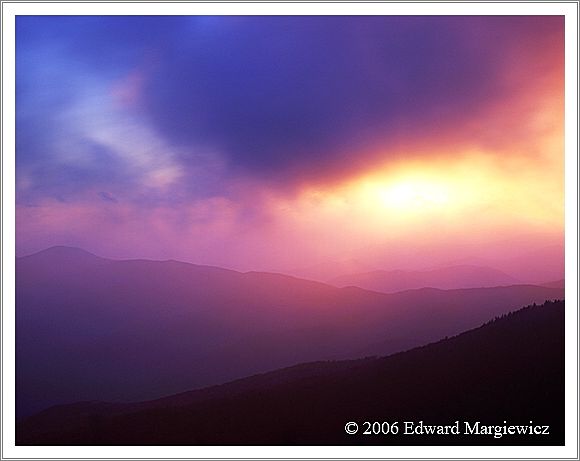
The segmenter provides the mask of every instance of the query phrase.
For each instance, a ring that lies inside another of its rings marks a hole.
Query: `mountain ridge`
[[[564,301],[555,301],[526,307],[494,319],[461,334],[390,356],[341,362],[313,362],[245,378],[221,385],[136,404],[116,404],[100,402],[79,403],[49,409],[18,424],[17,435],[19,444],[186,444],[379,444],[448,444],[447,438],[415,437],[411,440],[403,437],[356,437],[345,435],[343,426],[346,421],[385,418],[395,421],[411,420],[442,424],[458,419],[498,424],[506,420],[527,424],[530,418],[540,424],[550,424],[552,431],[549,438],[509,437],[498,439],[483,436],[459,438],[461,444],[510,444],[551,445],[563,443],[564,387],[563,347]],[[545,401],[538,401],[538,395],[545,395]],[[433,390],[427,395],[424,386]],[[459,395],[454,389],[464,389]],[[337,408],[332,402],[341,402]],[[294,372],[294,379],[287,379]]]
[[[563,289],[532,286],[521,286],[456,290],[420,290],[386,294],[355,288],[338,288],[281,274],[247,273],[177,262],[141,260],[107,260],[89,264],[82,257],[78,264],[69,258],[48,258],[44,256],[16,260],[16,338],[18,395],[17,412],[23,416],[55,404],[81,400],[144,400],[308,361],[360,357],[360,350],[369,355],[383,355],[412,347],[463,331],[494,316],[526,304],[562,297]]]
[[[426,287],[444,289],[476,288],[522,284],[521,281],[499,270],[484,266],[468,265],[443,266],[435,269],[410,271],[406,270],[377,270],[347,275],[335,278],[328,282],[338,287],[350,286],[358,286],[365,289],[387,293],[391,293]]]

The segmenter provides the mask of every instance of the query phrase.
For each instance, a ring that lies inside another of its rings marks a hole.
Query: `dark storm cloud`
[[[131,180],[131,171],[113,155],[94,156],[98,161],[60,168],[55,154],[60,138],[73,137],[89,151],[110,149],[71,130],[61,114],[94,86],[110,88],[134,71],[142,74],[144,84],[137,89],[140,103],[133,108],[171,146],[176,146],[185,184],[194,170],[199,178],[199,147],[221,154],[231,175],[241,174],[291,183],[307,175],[331,175],[372,161],[363,154],[378,145],[384,146],[449,131],[515,89],[505,85],[501,77],[513,56],[508,51],[515,45],[531,50],[561,31],[561,17],[346,17],[342,16],[295,17],[18,17],[17,26],[17,163],[19,171],[33,174],[37,188],[58,189],[67,193],[90,185]],[[193,178],[184,190],[196,190]]]
[[[231,164],[247,170],[271,175],[289,169],[323,169],[358,159],[348,157],[375,143],[387,141],[392,137],[421,136],[423,130],[433,129],[446,118],[456,118],[466,111],[472,111],[498,93],[494,85],[497,79],[496,53],[465,36],[473,19],[458,18],[359,17],[254,17],[218,19],[213,30],[196,40],[195,27],[183,33],[182,41],[194,44],[186,51],[175,48],[165,58],[149,87],[150,115],[169,137],[184,144],[201,140],[218,145],[229,157]]]
[[[515,90],[502,82],[502,74],[513,58],[510,51],[514,44],[532,48],[560,29],[561,19],[496,17],[223,17],[203,26],[194,22],[182,29],[179,42],[188,46],[171,46],[148,87],[149,115],[168,137],[179,143],[202,142],[217,146],[227,155],[231,165],[247,172],[280,177],[304,174],[317,174],[364,164],[363,152],[375,146],[436,134],[471,117]]]

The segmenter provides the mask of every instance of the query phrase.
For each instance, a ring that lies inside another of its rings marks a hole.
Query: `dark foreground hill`
[[[53,405],[85,400],[140,401],[229,381],[242,377],[305,362],[320,360],[358,358],[370,355],[385,355],[425,344],[472,328],[494,317],[528,304],[563,297],[563,289],[527,285],[457,290],[422,289],[387,295],[355,288],[340,288],[278,274],[234,271],[173,261],[115,260],[100,258],[78,249],[56,247],[16,261],[16,337],[17,415],[27,416]]]
[[[564,444],[564,301],[557,301],[522,309],[452,338],[384,358],[306,364],[153,401],[134,404],[83,403],[54,407],[26,420],[17,426],[17,444],[155,445],[372,444],[447,445],[460,444],[549,445]],[[457,425],[460,434],[436,435],[405,434],[405,422],[427,425]],[[367,426],[366,422],[398,422],[399,434],[363,434]],[[345,433],[346,422],[356,422],[360,429],[354,436]],[[530,424],[537,434],[509,434],[512,425],[528,432]],[[483,427],[494,426],[488,435]]]

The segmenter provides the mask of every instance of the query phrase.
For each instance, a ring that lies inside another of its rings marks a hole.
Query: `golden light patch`
[[[452,239],[459,235],[501,234],[509,229],[544,232],[562,228],[563,198],[557,186],[562,182],[550,161],[542,161],[540,165],[522,161],[514,162],[514,156],[506,156],[511,161],[505,162],[488,152],[470,151],[451,157],[433,154],[431,161],[393,162],[346,181],[326,187],[307,188],[294,200],[283,201],[284,219],[290,219],[296,228],[308,227],[304,230],[308,235],[321,234],[327,241],[332,234],[348,235],[351,242],[385,238],[410,238],[410,233],[419,234],[421,239],[427,238],[434,229]]]
[[[405,211],[418,211],[446,206],[451,200],[450,188],[443,182],[437,182],[422,178],[409,177],[396,180],[386,184],[374,183],[367,184],[365,192],[369,201],[376,201],[379,206],[383,206],[388,209],[392,209],[400,212]]]

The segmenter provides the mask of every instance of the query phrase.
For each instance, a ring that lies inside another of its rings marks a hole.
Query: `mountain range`
[[[442,268],[420,271],[406,271],[400,270],[386,271],[380,270],[341,276],[333,279],[328,282],[338,287],[355,286],[366,289],[387,293],[393,293],[401,291],[429,287],[443,289],[507,286],[522,283],[517,279],[500,271],[487,267],[467,265],[457,265]]]
[[[84,400],[137,401],[220,383],[245,376],[308,361],[357,358],[367,355],[383,355],[407,349],[459,333],[523,305],[563,297],[563,289],[525,285],[475,289],[443,290],[428,288],[391,294],[373,292],[354,287],[341,288],[279,274],[251,272],[246,273],[173,261],[113,260],[98,257],[82,250],[65,247],[55,247],[20,259],[16,261],[16,290],[17,416],[22,418],[52,405]]]
[[[455,337],[386,357],[345,361],[308,363],[239,380],[230,383],[150,401],[128,404],[97,402],[81,402],[51,408],[20,423],[17,427],[17,443],[23,445],[310,445],[370,444],[387,445],[561,445],[564,441],[564,301],[556,301],[527,307],[493,320]],[[460,434],[432,435],[405,433],[409,421],[415,426],[457,425]],[[509,434],[501,431],[510,426],[540,427],[541,434]],[[374,422],[391,424],[397,422],[397,434],[377,432]],[[346,422],[357,422],[360,431],[350,435],[345,432]],[[492,426],[491,433],[480,429],[484,426]]]

